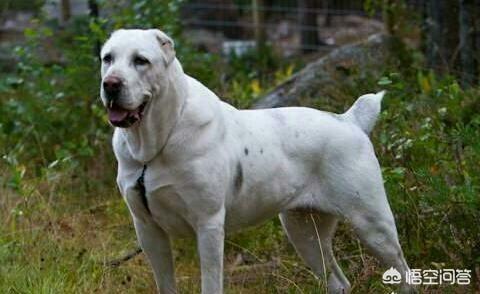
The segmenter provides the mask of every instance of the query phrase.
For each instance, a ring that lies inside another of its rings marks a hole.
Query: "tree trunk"
[[[459,33],[460,45],[461,77],[462,86],[470,86],[476,83],[477,75],[477,65],[474,57],[475,49],[475,41],[474,10],[474,0],[459,0],[459,20],[460,28]]]
[[[442,31],[441,22],[442,1],[431,0],[427,0],[426,3],[426,44],[426,48],[427,66],[430,68],[434,68],[439,65],[443,64],[441,56],[440,50],[443,46]]]
[[[426,18],[425,23],[426,27],[425,42],[427,62],[427,66],[433,69],[439,73],[445,73],[457,67],[458,61],[458,57],[457,59],[459,48],[458,43],[458,3],[455,1],[426,0],[425,6],[426,12],[425,14]]]
[[[70,0],[61,0],[60,4],[61,14],[61,23],[64,24],[70,19],[71,15],[71,9]]]
[[[88,0],[89,13],[90,17],[94,18],[98,18],[99,14],[99,8],[98,4],[96,0]]]
[[[96,0],[88,0],[89,15],[93,21],[97,22],[99,15],[99,8],[98,4]],[[95,43],[93,51],[94,56],[100,58],[101,44],[100,40],[96,39],[98,40],[95,40]]]

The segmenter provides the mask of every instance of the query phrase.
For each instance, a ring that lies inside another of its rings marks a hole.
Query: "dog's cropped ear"
[[[160,46],[163,52],[164,62],[165,62],[165,66],[167,66],[173,61],[175,57],[175,53],[174,42],[170,37],[161,31],[157,29],[154,29],[153,31],[156,37],[160,44]]]

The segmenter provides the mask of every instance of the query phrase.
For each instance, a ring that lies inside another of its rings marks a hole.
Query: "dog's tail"
[[[366,94],[358,98],[355,102],[342,116],[345,120],[356,125],[362,129],[366,134],[369,134],[373,128],[378,117],[381,109],[381,101],[386,91],[382,91],[375,94]]]

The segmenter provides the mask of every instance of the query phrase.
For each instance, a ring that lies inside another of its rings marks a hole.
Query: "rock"
[[[344,86],[348,82],[353,81],[353,76],[360,76],[369,69],[369,73],[387,62],[388,54],[391,41],[391,37],[381,34],[372,36],[365,41],[343,46],[335,50],[313,62],[309,63],[305,68],[295,74],[261,98],[254,104],[253,109],[287,106],[300,105],[303,99],[317,99],[331,92],[332,88]]]

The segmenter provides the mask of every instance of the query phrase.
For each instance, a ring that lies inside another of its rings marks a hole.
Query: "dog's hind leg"
[[[385,203],[386,209],[380,209],[376,211],[374,207],[367,209],[362,208],[352,212],[348,218],[352,224],[358,237],[371,253],[381,261],[386,267],[394,267],[402,276],[402,286],[401,291],[404,293],[412,293],[415,289],[406,283],[406,273],[410,270],[405,259],[398,239],[397,232],[393,216],[388,206],[388,203]],[[379,208],[383,206],[382,203],[378,203]]]
[[[406,276],[409,269],[400,245],[393,215],[388,202],[384,188],[379,166],[373,152],[357,154],[356,159],[345,157],[348,162],[337,162],[329,176],[322,184],[323,190],[326,195],[332,195],[328,198],[332,201],[332,206],[336,208],[337,213],[342,216],[352,224],[358,237],[370,252],[387,268],[394,267],[402,276],[402,291],[411,293],[414,289],[406,283]]]
[[[328,280],[328,293],[347,293],[350,288],[350,284],[337,263],[333,254],[332,245],[332,241],[335,231],[337,222],[337,218],[331,215],[317,212],[308,213],[310,212],[292,210],[280,214],[280,219],[283,227],[290,241],[293,245],[297,252],[318,278],[325,279],[327,271],[332,270]]]

